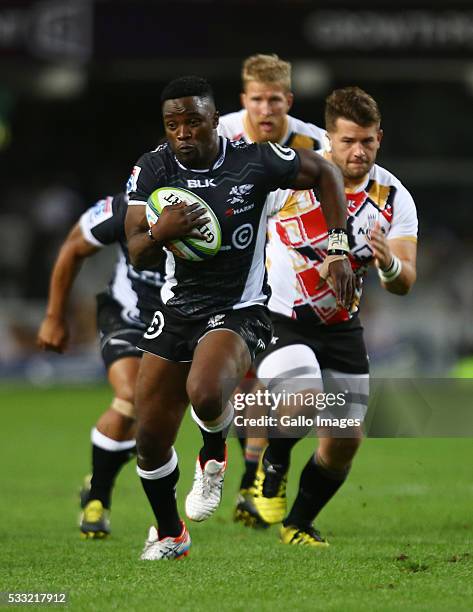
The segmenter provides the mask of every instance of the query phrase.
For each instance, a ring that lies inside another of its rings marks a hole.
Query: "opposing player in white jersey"
[[[408,191],[395,176],[375,163],[382,136],[380,112],[374,99],[356,86],[336,90],[327,98],[325,115],[330,151],[326,154],[342,171],[348,203],[349,258],[358,282],[357,297],[351,309],[338,308],[330,282],[321,284],[319,270],[326,253],[328,231],[319,203],[313,191],[290,191],[275,193],[274,198],[286,199],[285,205],[270,221],[268,229],[267,266],[272,295],[269,303],[275,332],[271,347],[256,360],[258,378],[267,382],[270,391],[277,393],[289,388],[291,392],[342,392],[346,416],[362,421],[366,412],[369,392],[369,366],[358,310],[363,278],[369,266],[375,264],[383,288],[393,294],[405,295],[416,280],[417,215],[414,202]],[[260,461],[255,482],[254,504],[261,518],[268,524],[282,521],[281,538],[283,543],[326,547],[326,542],[311,523],[344,482],[362,438],[362,427],[354,427],[345,438],[342,430],[319,430],[319,446],[302,471],[298,495],[287,517],[285,488],[291,450],[300,437],[272,437]],[[286,405],[285,410],[295,409]]]
[[[249,143],[276,142],[284,146],[321,150],[325,142],[325,130],[289,115],[294,99],[291,81],[291,64],[275,55],[255,54],[243,60],[241,77],[242,79],[241,110],[221,116],[217,132],[231,140],[243,140]],[[251,489],[260,455],[266,443],[266,439],[256,438],[246,439],[242,437],[239,440],[243,448],[245,459],[245,469],[241,480],[239,493],[234,516],[235,521],[250,523],[254,520],[254,515],[247,513],[247,505],[251,505]],[[241,390],[252,388],[253,371],[249,371],[245,381],[240,386]]]
[[[242,66],[242,85],[241,102],[243,109],[221,116],[218,130],[220,134],[232,140],[242,139],[249,143],[275,142],[284,146],[320,150],[323,146],[325,131],[311,123],[307,123],[288,114],[293,104],[294,95],[291,89],[291,64],[275,55],[256,54],[245,59]]]
[[[92,477],[81,490],[81,505],[83,509],[80,524],[81,537],[95,539],[104,538],[110,534],[109,512],[111,505],[111,495],[115,479],[121,468],[135,453],[135,427],[134,388],[140,360],[142,353],[135,347],[150,320],[150,315],[160,306],[159,289],[163,285],[162,270],[137,271],[130,266],[124,230],[124,224],[128,203],[128,197],[122,193],[100,200],[87,210],[71,230],[61,248],[52,272],[46,315],[40,326],[37,341],[41,348],[62,353],[67,349],[69,334],[67,319],[67,305],[76,275],[85,259],[94,255],[106,245],[119,244],[119,254],[115,269],[107,290],[97,295],[97,326],[99,330],[102,358],[107,370],[107,376],[114,393],[114,397],[109,407],[100,417],[92,431]]]

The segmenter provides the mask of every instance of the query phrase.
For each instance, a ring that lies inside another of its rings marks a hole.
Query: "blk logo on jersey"
[[[187,182],[187,186],[190,188],[197,188],[218,187],[215,183],[213,178],[209,179],[208,178],[204,179],[188,179]]]

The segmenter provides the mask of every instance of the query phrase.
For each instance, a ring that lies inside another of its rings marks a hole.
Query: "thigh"
[[[141,353],[139,357],[131,356],[118,359],[112,363],[108,370],[108,380],[113,389],[115,397],[132,403],[134,402],[135,392],[135,387],[141,359]]]
[[[214,386],[215,393],[223,391],[223,402],[227,401],[250,367],[257,353],[265,349],[270,342],[272,334],[272,326],[267,309],[259,306],[254,306],[243,309],[216,314],[205,321],[194,338],[195,349],[192,367],[189,378],[189,386],[194,388],[200,384],[209,384]]]
[[[187,383],[188,390],[191,396],[195,394],[201,395],[200,388],[204,386],[207,395],[221,398],[222,406],[227,402],[236,387],[251,365],[251,358],[246,344],[242,338],[234,332],[229,330],[216,330],[211,333],[207,333],[198,344],[194,352],[194,356]]]

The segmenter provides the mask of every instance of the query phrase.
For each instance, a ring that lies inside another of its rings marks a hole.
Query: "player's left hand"
[[[344,258],[346,259],[334,261],[329,264],[329,273],[335,293],[338,306],[350,310],[350,309],[355,297],[355,293],[356,281],[348,258]]]
[[[375,265],[382,270],[386,270],[391,264],[393,256],[390,249],[388,242],[382,231],[379,223],[376,223],[375,227],[371,230],[370,235],[369,242],[375,258]]]
[[[332,288],[334,289],[338,307],[350,310],[355,298],[356,280],[348,258],[344,258],[328,263],[328,276],[330,276]],[[320,289],[327,282],[326,273],[321,272],[321,276],[316,289]]]

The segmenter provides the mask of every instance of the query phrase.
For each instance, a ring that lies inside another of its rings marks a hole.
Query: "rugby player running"
[[[319,391],[343,394],[345,403],[342,413],[354,423],[363,421],[367,408],[369,389],[369,363],[358,311],[363,276],[370,265],[375,264],[383,288],[396,295],[407,294],[416,279],[417,217],[414,201],[408,191],[394,175],[375,163],[382,137],[381,116],[377,102],[358,86],[334,90],[326,99],[325,120],[330,146],[327,156],[342,171],[348,203],[349,259],[358,281],[357,296],[352,308],[338,308],[331,284],[319,285],[319,274],[327,242],[327,230],[319,200],[312,191],[278,192],[274,198],[285,201],[285,205],[269,222],[267,255],[271,263],[267,276],[273,292],[269,302],[275,333],[269,349],[256,360],[257,377],[267,381],[272,392],[280,392],[286,388],[312,396]],[[318,427],[319,443],[316,452],[312,453],[301,473],[298,494],[288,514],[286,510],[286,483],[291,450],[303,434],[285,431],[286,435],[270,437],[268,446],[261,458],[255,481],[253,503],[258,513],[257,519],[270,524],[284,521],[279,535],[283,543],[319,547],[328,543],[313,526],[313,521],[346,480],[353,460],[362,440],[362,425],[345,429]],[[337,417],[341,410],[326,410],[318,415]],[[298,407],[287,405],[282,410],[294,414]]]
[[[186,514],[191,520],[202,521],[212,514],[220,502],[226,463],[225,434],[233,419],[233,406],[228,401],[235,387],[249,368],[257,352],[264,349],[271,340],[272,330],[266,306],[269,293],[265,271],[265,248],[269,193],[277,188],[318,189],[331,235],[329,254],[324,263],[324,274],[330,274],[339,303],[350,308],[354,292],[354,278],[346,257],[346,202],[341,175],[334,165],[310,150],[285,148],[278,145],[233,143],[217,134],[218,116],[211,86],[201,77],[180,77],[167,85],[162,92],[162,112],[167,143],[142,156],[134,168],[126,225],[129,253],[134,267],[148,268],[157,264],[168,241],[198,233],[198,228],[209,222],[202,207],[181,203],[165,207],[157,223],[150,230],[145,213],[147,198],[159,187],[189,188],[205,201],[218,218],[222,233],[222,247],[216,257],[200,262],[190,262],[176,257],[166,249],[166,280],[161,293],[163,308],[156,312],[149,328],[138,345],[145,353],[140,365],[136,388],[138,473],[156,519],[158,529],[151,527],[141,558],[148,560],[178,558],[188,553],[190,536],[177,511],[175,489],[179,474],[177,456],[173,447],[188,402],[202,433],[203,445],[197,457],[193,488],[186,499]],[[243,195],[245,213],[236,216],[227,214],[231,193],[236,190]]]
[[[159,290],[163,282],[161,269],[141,271],[134,270],[129,262],[124,226],[128,200],[124,193],[100,200],[83,213],[62,244],[51,274],[46,314],[38,331],[37,342],[41,349],[62,353],[67,349],[69,341],[69,326],[67,318],[67,306],[74,282],[84,260],[95,255],[106,245],[119,244],[119,254],[112,277],[106,290],[97,295],[97,327],[100,333],[101,354],[114,396],[107,410],[101,415],[91,433],[92,453],[92,475],[86,481],[80,492],[82,510],[79,527],[82,538],[102,539],[110,535],[110,519],[111,497],[115,479],[121,469],[135,453],[135,424],[134,391],[141,353],[135,346],[149,322],[149,317],[160,304]]]

